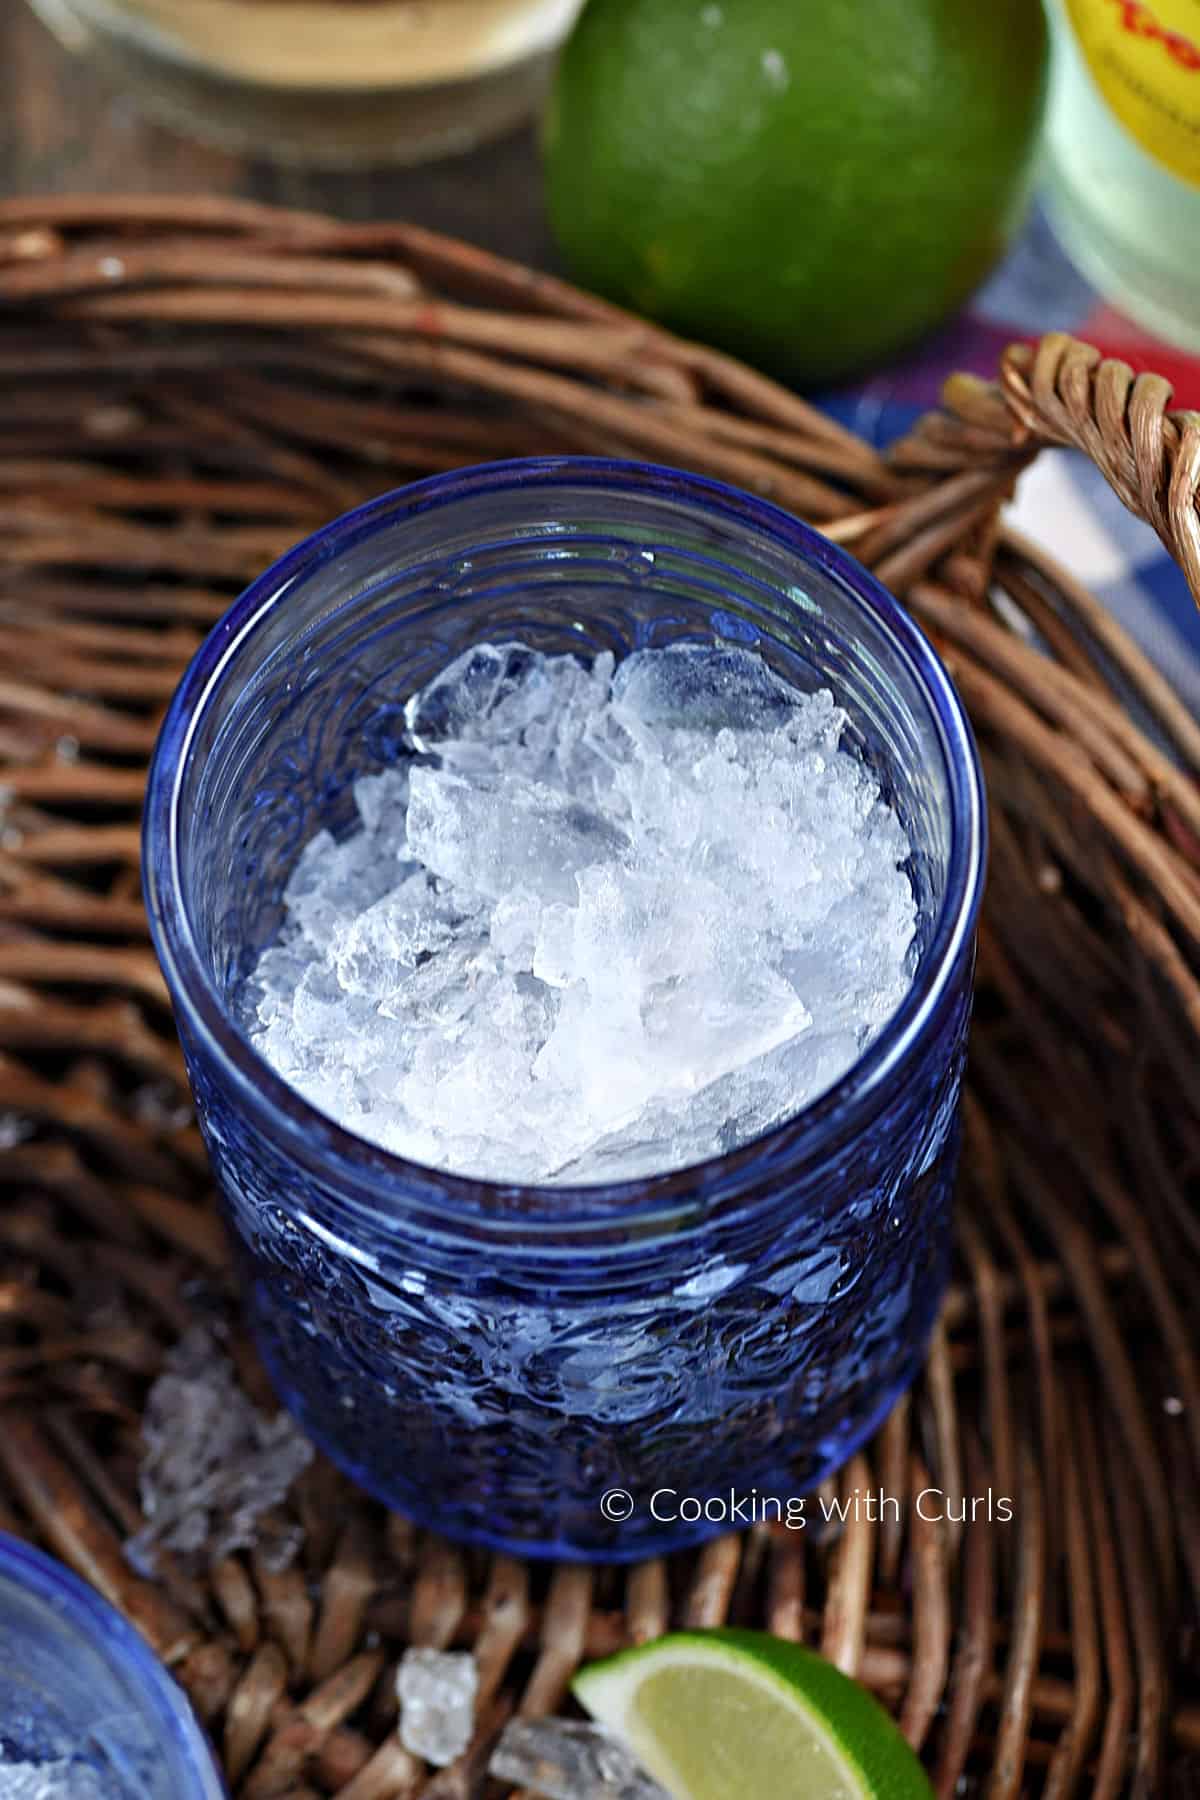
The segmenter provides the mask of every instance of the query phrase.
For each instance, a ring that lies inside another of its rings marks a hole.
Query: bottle
[[[1054,43],[1047,137],[1047,204],[1056,231],[1082,271],[1120,310],[1158,336],[1189,351],[1200,352],[1200,0],[1049,0]]]
[[[280,160],[344,166],[382,161],[415,162],[462,150],[506,131],[533,113],[541,98],[554,55],[582,0],[31,0],[36,9],[69,46],[91,52],[120,85],[169,122],[240,151],[264,153]]]

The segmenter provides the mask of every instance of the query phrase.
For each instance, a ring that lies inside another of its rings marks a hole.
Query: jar
[[[32,0],[35,10],[69,47],[89,53],[116,84],[167,123],[241,153],[264,155],[278,161],[341,167],[378,163],[415,163],[466,150],[515,127],[535,112],[543,96],[555,53],[578,11],[582,0]]]
[[[72,1800],[221,1800],[227,1793],[208,1744],[184,1694],[135,1629],[98,1594],[59,1563],[16,1538],[0,1533],[0,1794],[8,1791],[4,1777],[18,1767],[17,1792],[36,1791],[30,1765],[40,1769],[47,1793],[70,1795]]]
[[[726,486],[666,469],[600,459],[514,461],[437,477],[361,507],[301,544],[252,585],[196,654],[168,711],[150,773],[143,850],[148,907],[261,1352],[280,1394],[320,1447],[385,1504],[450,1536],[524,1554],[627,1559],[668,1551],[744,1521],[731,1496],[776,1502],[805,1495],[874,1429],[915,1374],[947,1280],[951,1186],[984,844],[982,782],[969,724],[937,654],[899,605],[852,559],[786,513]],[[831,1091],[784,1124],[718,1160],[649,1179],[575,1188],[502,1186],[418,1167],[350,1135],[315,1110],[256,1055],[238,1018],[241,986],[282,920],[281,893],[302,846],[321,826],[343,835],[354,822],[353,781],[406,755],[404,701],[473,642],[518,640],[544,652],[626,653],[683,639],[749,643],[799,689],[829,686],[850,717],[845,740],[866,758],[907,829],[919,918],[912,985],[896,1014]]]

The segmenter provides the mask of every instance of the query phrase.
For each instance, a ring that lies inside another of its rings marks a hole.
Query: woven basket
[[[531,272],[405,226],[359,226],[222,202],[61,200],[0,206],[0,744],[6,807],[0,834],[0,1122],[7,1142],[0,1230],[0,1526],[41,1540],[127,1611],[175,1671],[213,1733],[239,1797],[471,1800],[504,1717],[557,1710],[578,1661],[678,1624],[739,1620],[812,1642],[892,1705],[943,1796],[1194,1793],[1200,1752],[1196,1624],[1200,1577],[1200,1210],[1200,727],[1094,599],[997,517],[1016,476],[1045,443],[1080,445],[1200,585],[1200,417],[1167,412],[1170,389],[1061,336],[1007,353],[997,385],[951,380],[945,407],[884,457],[765,378]],[[301,1559],[283,1575],[242,1554],[198,1574],[167,1561],[155,1582],[137,1577],[120,1547],[136,1524],[140,1414],[148,1386],[204,1290],[228,1283],[226,1254],[139,896],[137,823],[146,755],[182,665],[240,586],[289,543],[350,504],[418,474],[503,455],[560,450],[632,454],[685,465],[756,490],[816,522],[902,594],[941,647],[973,715],[988,766],[993,842],[966,1121],[955,1282],[919,1385],[840,1478],[843,1489],[1015,1496],[1012,1523],[851,1522],[835,1537],[758,1531],[635,1570],[534,1569],[454,1548],[386,1515],[318,1461],[290,1499],[306,1533]],[[459,1767],[433,1775],[399,1747],[391,1675],[407,1643],[474,1647],[481,1675],[480,1735]]]

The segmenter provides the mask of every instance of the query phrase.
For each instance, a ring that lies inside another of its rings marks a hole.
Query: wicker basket
[[[681,342],[554,281],[405,226],[359,226],[223,202],[62,200],[0,206],[0,738],[6,805],[0,842],[0,1118],[6,1137],[0,1252],[0,1526],[40,1539],[124,1608],[175,1670],[213,1732],[240,1797],[470,1800],[505,1716],[558,1709],[579,1660],[681,1622],[743,1621],[813,1642],[893,1705],[943,1796],[1194,1793],[1200,1761],[1200,1362],[1195,1318],[1200,1264],[1200,726],[1087,592],[997,518],[1015,477],[1046,442],[1082,446],[1200,585],[1200,417],[1167,412],[1170,389],[1061,336],[1007,354],[997,387],[958,377],[939,412],[884,458],[791,394],[716,352]],[[531,1569],[420,1536],[316,1463],[292,1496],[306,1534],[301,1560],[283,1575],[244,1555],[197,1574],[167,1562],[154,1583],[135,1576],[120,1547],[135,1524],[139,1418],[148,1385],[204,1288],[227,1283],[226,1258],[139,897],[137,823],[145,760],[181,665],[245,579],[330,513],[414,475],[504,454],[557,450],[620,452],[683,464],[751,488],[814,520],[902,594],[940,644],[973,714],[988,764],[993,838],[959,1210],[957,1276],[920,1385],[841,1478],[844,1488],[1016,1495],[1012,1523],[851,1522],[836,1537],[758,1531],[635,1570]],[[474,1646],[482,1683],[480,1736],[459,1767],[433,1775],[409,1759],[394,1734],[393,1664],[405,1643]]]

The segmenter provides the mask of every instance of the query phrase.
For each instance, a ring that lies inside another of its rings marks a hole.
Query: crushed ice
[[[646,1773],[622,1745],[595,1724],[550,1718],[539,1720],[514,1719],[506,1725],[489,1765],[489,1773],[496,1779],[526,1789],[546,1800],[670,1800],[664,1789]]]
[[[468,1749],[474,1732],[478,1671],[474,1657],[470,1653],[441,1651],[427,1648],[409,1648],[400,1661],[395,1688],[400,1705],[400,1738],[407,1751],[440,1768],[451,1763]]]
[[[356,1133],[414,1161],[492,1180],[543,1183],[628,1179],[707,1159],[758,1135],[814,1099],[848,1069],[898,1005],[909,983],[916,906],[904,867],[911,846],[867,766],[841,743],[846,718],[827,691],[804,694],[782,681],[755,652],[730,645],[678,645],[584,663],[511,644],[470,649],[407,704],[410,759],[355,784],[361,828],[339,843],[322,831],[305,846],[285,893],[286,923],[248,983],[249,1029],[260,1052],[315,1105]]]
[[[259,1412],[240,1386],[233,1364],[209,1328],[195,1325],[175,1344],[149,1394],[143,1422],[143,1456],[140,1472],[140,1496],[145,1525],[126,1545],[126,1555],[142,1573],[151,1573],[159,1547],[188,1558],[214,1562],[239,1549],[253,1546],[276,1571],[288,1566],[302,1541],[299,1526],[270,1516],[315,1452],[285,1411],[271,1417]]]

